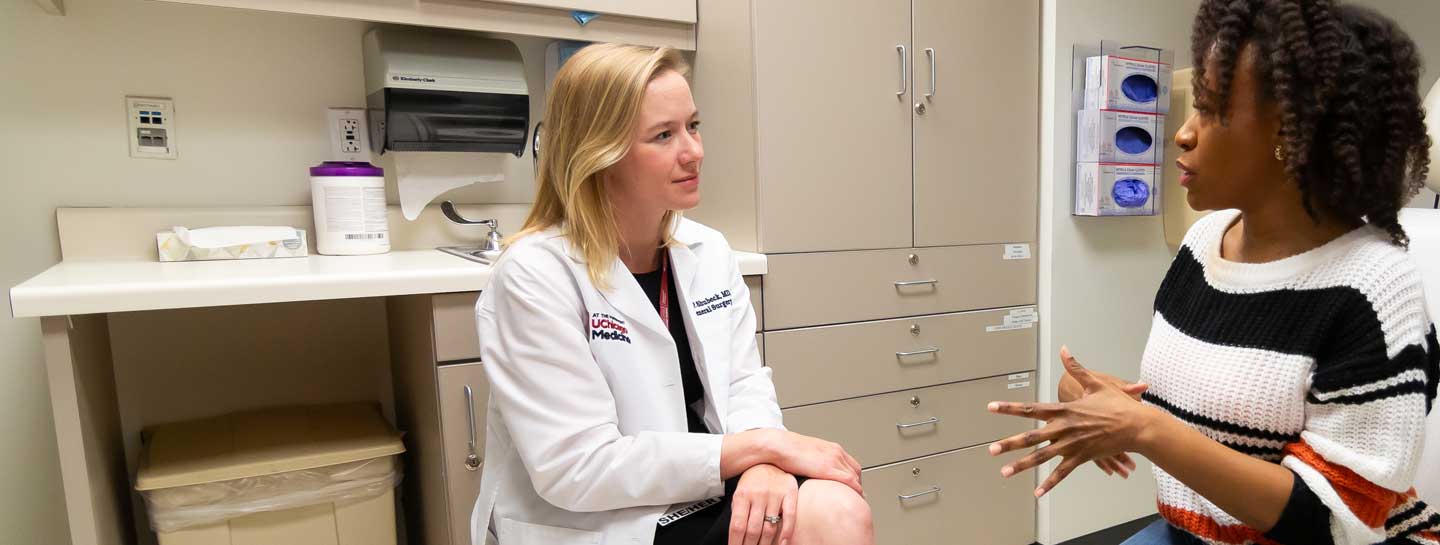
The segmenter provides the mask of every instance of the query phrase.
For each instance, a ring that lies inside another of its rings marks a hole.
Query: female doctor
[[[784,431],[769,369],[761,365],[754,334],[755,316],[729,244],[718,232],[680,216],[698,204],[702,150],[697,112],[685,77],[688,67],[674,50],[606,44],[586,47],[565,62],[551,88],[536,179],[538,192],[531,214],[503,253],[477,306],[481,351],[491,388],[485,463],[480,494],[471,520],[474,544],[493,532],[500,545],[697,543],[762,544],[872,543],[870,509],[861,496],[860,465],[836,444]]]

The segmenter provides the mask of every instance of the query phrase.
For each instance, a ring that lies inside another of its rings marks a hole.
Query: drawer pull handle
[[[900,358],[927,354],[939,353],[939,347],[929,347],[920,350],[905,352],[896,352],[895,355]]]
[[[469,428],[468,454],[464,463],[466,470],[471,471],[477,471],[482,463],[477,451],[477,434],[475,420],[474,397],[472,388],[468,385],[463,388],[466,404]]]
[[[928,280],[897,281],[893,284],[897,287],[903,287],[925,285],[934,285],[938,283],[938,280],[934,279],[926,279]]]
[[[902,430],[917,427],[936,424],[940,421],[938,417],[931,417],[931,418],[918,422],[906,424],[897,424],[897,428]]]
[[[942,489],[938,486],[932,486],[930,489],[922,492],[905,495],[907,494],[898,495],[899,500],[902,501],[910,500],[929,495],[939,493]]]

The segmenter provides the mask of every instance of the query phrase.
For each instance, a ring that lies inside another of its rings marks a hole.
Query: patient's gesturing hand
[[[1070,474],[1076,468],[1089,461],[1113,458],[1131,451],[1156,410],[1139,402],[1138,394],[1123,388],[1115,382],[1101,379],[1082,366],[1066,349],[1062,348],[1061,355],[1068,375],[1083,388],[1083,394],[1070,401],[1058,403],[1025,403],[991,402],[988,407],[991,412],[1046,421],[1043,427],[1013,436],[992,444],[989,450],[992,455],[1050,443],[1000,470],[1003,476],[1009,477],[1039,465],[1059,455],[1063,460],[1034,493],[1041,497]]]
[[[1100,469],[1108,475],[1117,475],[1127,479],[1132,472],[1136,470],[1137,465],[1126,452],[1117,455],[1098,458],[1093,461]],[[1145,384],[1132,382],[1113,376],[1091,370],[1089,374],[1115,385],[1138,401],[1148,388]],[[1061,387],[1058,393],[1058,399],[1062,402],[1068,402],[1076,400],[1084,394],[1083,389]],[[1067,349],[1062,356],[1069,354]]]

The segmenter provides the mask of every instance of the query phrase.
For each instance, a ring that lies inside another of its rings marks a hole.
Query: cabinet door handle
[[[904,424],[896,424],[897,428],[902,430],[917,427],[935,424],[938,424],[941,420],[937,417],[932,417],[930,418],[919,422]]]
[[[919,355],[938,353],[940,349],[937,347],[927,347],[927,348],[915,351],[901,352],[896,352],[895,355],[900,358]]]
[[[464,463],[465,467],[468,471],[477,471],[481,464],[481,460],[477,450],[477,434],[475,421],[474,398],[472,387],[465,385],[464,392],[469,428],[469,437],[468,446],[469,452]]]
[[[913,494],[907,494],[898,495],[900,502],[938,493],[942,490],[939,486],[933,486],[928,490]]]
[[[930,73],[930,84],[929,91],[923,95],[926,99],[936,95],[937,85],[936,53],[934,48],[926,48],[924,50],[928,58]]]
[[[934,279],[926,279],[928,280],[898,281],[894,282],[895,287],[902,287],[924,285],[934,285],[938,283],[938,280]]]
[[[900,65],[900,87],[895,94],[902,99],[908,90],[909,77],[908,73],[906,48],[902,43],[895,46],[898,53]]]

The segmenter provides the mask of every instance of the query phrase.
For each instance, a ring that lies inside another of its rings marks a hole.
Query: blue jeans
[[[1172,527],[1164,519],[1156,521],[1125,541],[1120,545],[1202,545],[1203,541],[1185,532]]]

